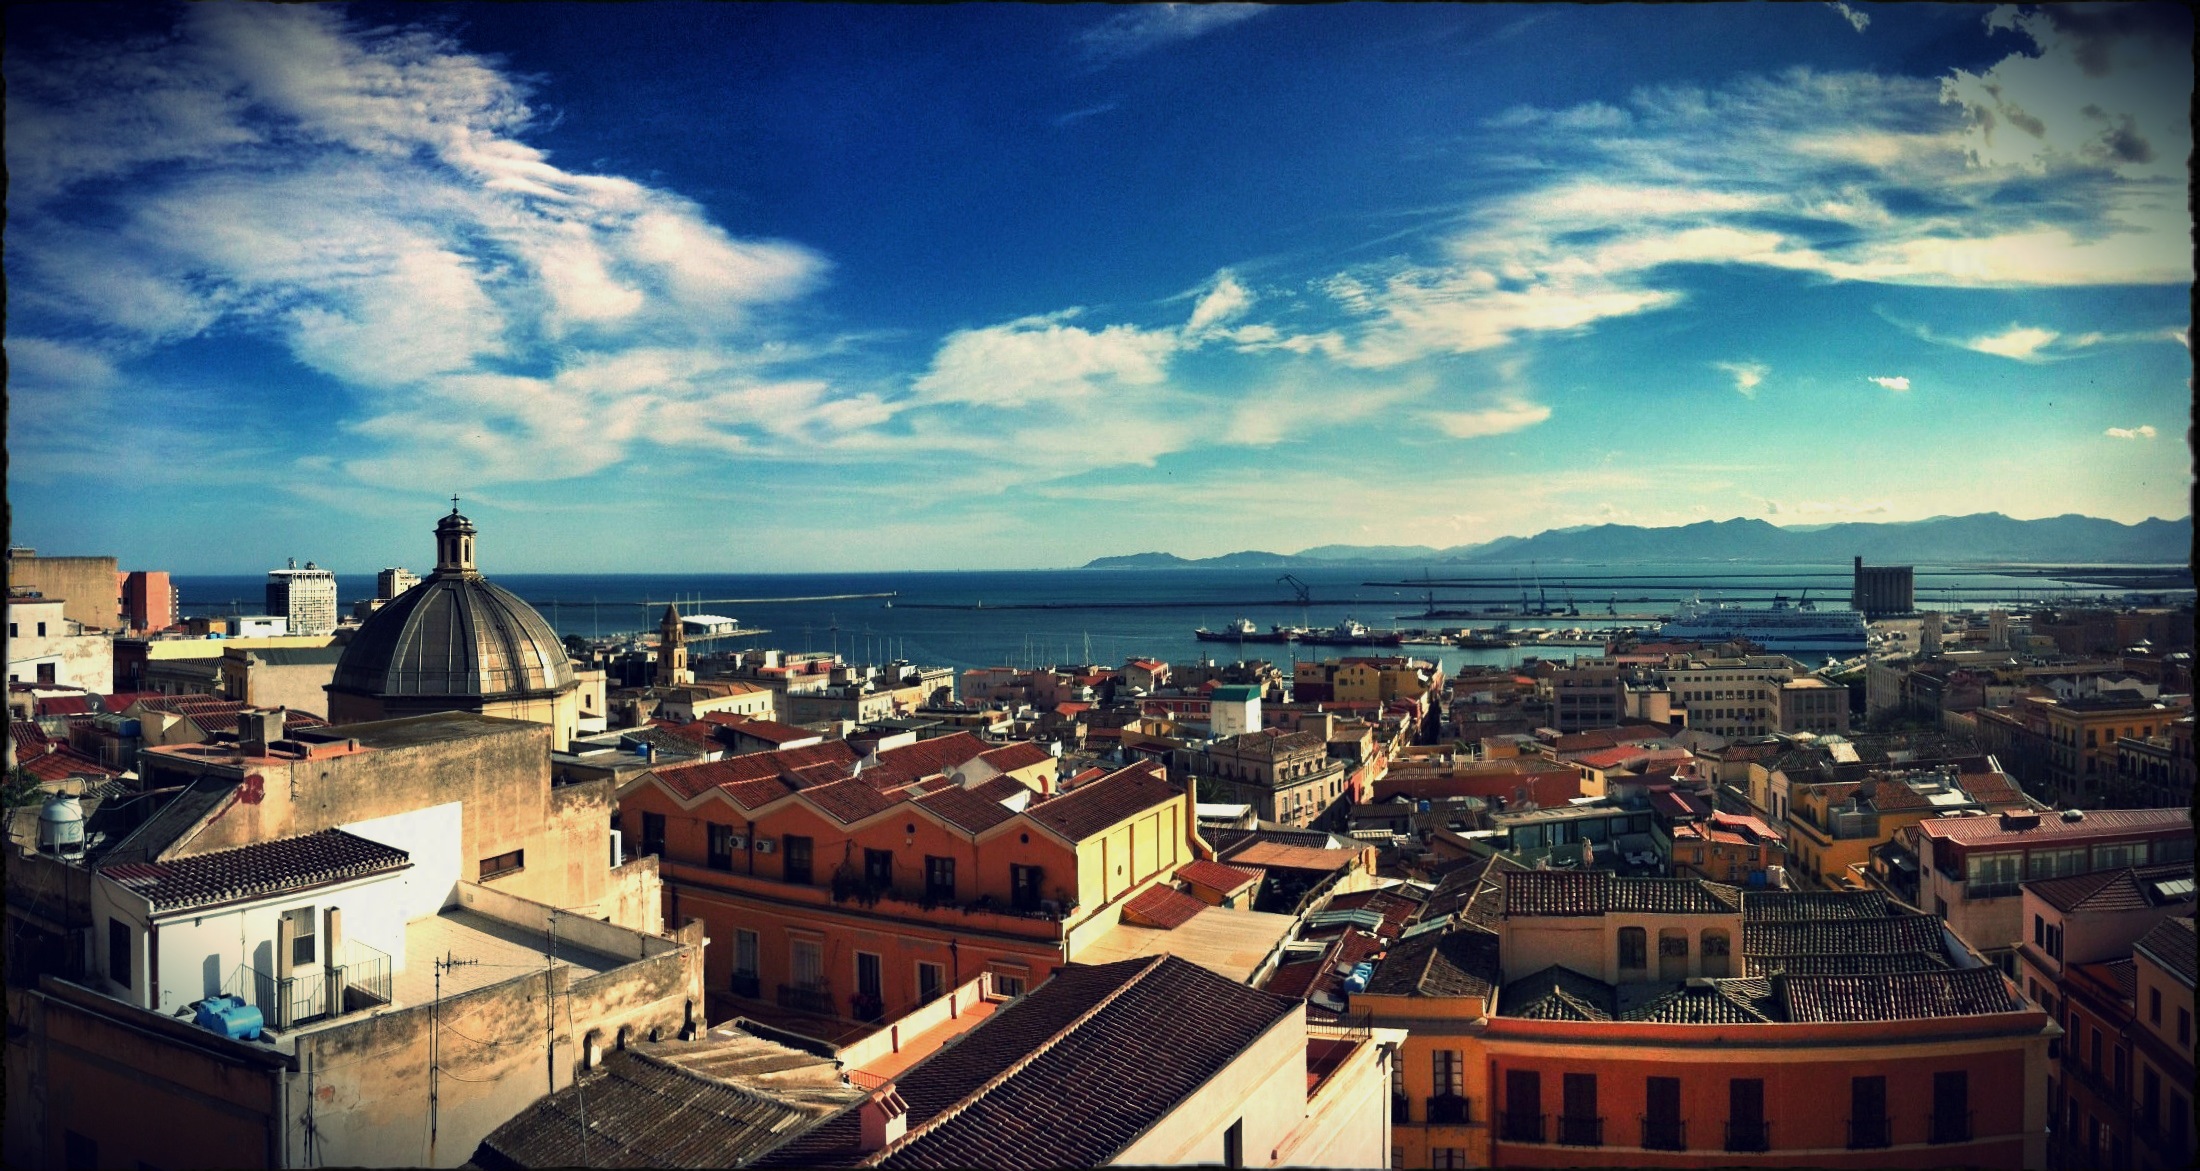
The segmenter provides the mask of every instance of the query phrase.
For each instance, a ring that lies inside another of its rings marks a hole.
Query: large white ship
[[[1802,607],[1792,607],[1783,599],[1776,599],[1770,609],[1753,609],[1725,603],[1708,603],[1692,599],[1659,629],[1660,637],[1710,642],[1739,638],[1758,644],[1771,653],[1804,652],[1829,655],[1860,654],[1866,650],[1868,628],[1863,614],[1852,610],[1819,611],[1806,602]]]

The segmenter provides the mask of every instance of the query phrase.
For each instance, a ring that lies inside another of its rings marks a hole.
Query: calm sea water
[[[1492,626],[1601,627],[1668,612],[1690,593],[1761,605],[1776,591],[1797,599],[1806,587],[1829,609],[1845,609],[1850,566],[1697,565],[1570,566],[1562,573],[1435,566],[1428,575],[1474,576],[1485,583],[1471,588],[1374,583],[1420,582],[1423,568],[1364,566],[1291,569],[1311,595],[1304,606],[1276,569],[1071,570],[847,574],[605,575],[491,574],[493,580],[532,603],[560,633],[600,638],[653,629],[666,601],[679,601],[683,613],[712,612],[772,633],[758,640],[722,640],[702,645],[730,648],[759,645],[798,651],[836,650],[860,662],[896,658],[957,668],[1075,662],[1119,663],[1128,656],[1149,656],[1180,663],[1205,659],[1338,657],[1367,649],[1200,642],[1193,628],[1220,629],[1242,616],[1264,629],[1273,624],[1329,627],[1350,617],[1372,628]],[[1919,570],[1920,601],[2016,601],[2084,587],[2032,578],[1983,577]],[[178,576],[185,615],[264,611],[264,576]],[[1545,647],[1472,649],[1407,646],[1406,653],[1439,659],[1449,672],[1462,664],[1512,665],[1527,655],[1570,657],[1595,650]],[[1443,608],[1519,608],[1523,599],[1579,609],[1576,617],[1421,618],[1431,592]],[[375,592],[372,575],[339,574],[341,613]],[[800,601],[763,600],[887,593],[895,597]],[[1632,583],[1595,581],[1628,574]]]

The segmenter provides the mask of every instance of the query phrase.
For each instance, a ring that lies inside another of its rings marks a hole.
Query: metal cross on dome
[[[459,510],[459,496],[455,493],[452,498],[453,506],[453,513],[456,514]]]

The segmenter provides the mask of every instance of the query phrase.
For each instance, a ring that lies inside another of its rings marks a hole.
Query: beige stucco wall
[[[1270,1165],[1272,1151],[1282,1146],[1304,1115],[1306,1100],[1306,1035],[1303,1009],[1278,1021],[1233,1061],[1127,1146],[1112,1163],[1125,1166],[1222,1163],[1225,1131],[1241,1119],[1245,1165]]]

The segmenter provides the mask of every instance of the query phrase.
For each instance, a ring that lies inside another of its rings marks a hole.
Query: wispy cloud
[[[1829,6],[1845,19],[1857,33],[1864,33],[1870,22],[1869,15],[1839,0],[1830,0]]]
[[[1104,63],[1123,59],[1197,37],[1260,15],[1267,6],[1253,3],[1162,3],[1134,5],[1118,11],[1079,34],[1079,41],[1089,59]]]
[[[1901,392],[1908,392],[1911,388],[1911,380],[1906,376],[1869,376],[1867,380],[1889,390]]]
[[[1535,426],[1549,419],[1552,414],[1551,407],[1519,399],[1508,399],[1486,408],[1463,411],[1427,411],[1422,417],[1446,435],[1460,439],[1468,439],[1507,434]]]
[[[1769,366],[1758,362],[1721,362],[1712,363],[1713,367],[1733,376],[1736,391],[1747,397],[1754,397],[1756,389],[1770,370]]]
[[[1993,332],[1955,337],[1879,311],[1883,318],[1921,340],[1936,344],[2032,363],[2040,363],[2070,358],[2095,347],[2132,344],[2187,343],[2187,331],[2182,327],[2070,333],[2043,326],[2011,323]]]
[[[1885,500],[1865,502],[1806,500],[1784,502],[1766,498],[1763,502],[1763,510],[1766,515],[1789,517],[1854,517],[1886,514],[1892,510],[1892,502]]]
[[[1087,118],[1110,112],[1118,108],[1120,102],[1113,100],[1064,113],[1055,117],[1052,121],[1052,125],[1059,129]]]
[[[2151,425],[2141,425],[2134,428],[2109,428],[2103,433],[2109,437],[2122,440],[2151,440],[2157,437],[2158,431]]]

